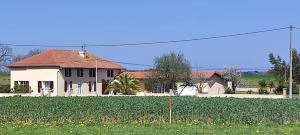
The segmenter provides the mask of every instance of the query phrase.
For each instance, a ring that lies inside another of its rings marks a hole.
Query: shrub
[[[258,94],[269,94],[269,92],[267,90],[267,85],[268,85],[266,81],[265,80],[261,80],[258,82],[259,86],[260,87],[258,92],[260,93]]]
[[[261,94],[269,94],[269,93],[266,88],[259,88],[258,93]]]
[[[13,92],[16,93],[29,93],[30,91],[30,87],[22,85],[15,85],[13,89]]]
[[[252,94],[254,92],[252,90],[248,90],[247,93],[248,94]]]
[[[11,91],[10,85],[0,85],[0,93],[10,93]]]
[[[274,90],[273,92],[276,94],[283,94],[283,89],[286,87],[283,85],[278,85]]]
[[[225,94],[234,94],[234,92],[231,88],[227,87],[225,89]]]

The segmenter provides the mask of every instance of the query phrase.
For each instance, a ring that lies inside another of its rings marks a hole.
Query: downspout
[[[58,97],[58,93],[59,87],[58,89],[59,83],[58,85],[59,81],[59,72],[61,71],[57,71],[57,95]]]

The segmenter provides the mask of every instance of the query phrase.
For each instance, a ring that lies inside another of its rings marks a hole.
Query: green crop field
[[[300,118],[300,100],[292,99],[247,99],[225,98],[208,98],[186,97],[173,97],[173,106],[172,125],[168,124],[169,117],[168,102],[168,97],[130,97],[122,97],[10,97],[0,98],[0,134],[71,134],[162,134],[166,135],[181,134],[300,134],[299,126]]]
[[[12,122],[25,123],[77,123],[81,122],[100,123],[144,123],[162,121],[167,122],[169,117],[168,110],[168,97],[9,97],[5,98],[0,98],[0,123]],[[271,123],[278,124],[294,124],[300,122],[300,100],[294,99],[293,100],[285,99],[276,100],[272,99],[246,99],[224,98],[208,98],[186,97],[173,97],[173,122],[196,123],[205,123],[228,124],[228,123],[243,124]]]

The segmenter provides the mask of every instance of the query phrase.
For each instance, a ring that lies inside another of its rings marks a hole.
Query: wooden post
[[[169,98],[169,124],[172,124],[172,98],[171,91],[172,91],[170,88],[170,92],[168,93],[170,93]]]

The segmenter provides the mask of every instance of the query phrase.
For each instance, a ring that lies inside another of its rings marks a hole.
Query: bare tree
[[[229,66],[231,67],[226,67],[224,70],[224,78],[232,83],[232,89],[234,93],[236,92],[236,88],[239,84],[241,81],[241,72],[234,66]]]
[[[30,50],[26,55],[22,55],[18,54],[14,56],[12,61],[15,62],[17,62],[26,58],[30,57],[34,55],[40,54],[40,53],[44,51],[40,49],[32,49],[34,50]]]
[[[8,65],[11,60],[11,56],[12,50],[10,47],[0,44],[0,70],[2,70],[6,69],[7,63]]]
[[[205,87],[204,83],[205,84],[207,80],[206,81],[205,74],[202,72],[195,72],[194,74],[193,72],[192,79],[192,83],[196,86],[197,90],[197,94],[201,93],[203,92],[203,88]]]

